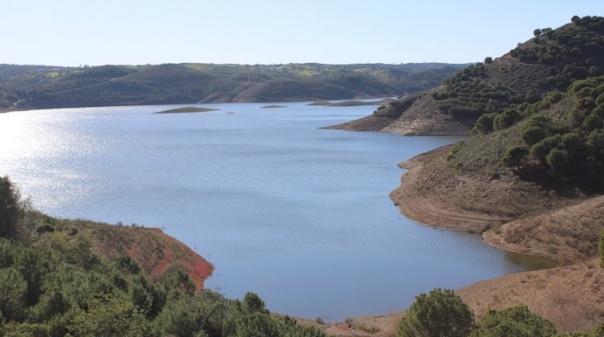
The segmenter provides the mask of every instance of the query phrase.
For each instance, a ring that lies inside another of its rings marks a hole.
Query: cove
[[[214,275],[206,282],[206,287],[217,290],[229,297],[240,298],[248,291],[256,292],[272,311],[295,316],[337,321],[353,316],[389,313],[407,308],[417,295],[437,287],[454,289],[485,279],[529,269],[535,266],[518,256],[495,249],[483,243],[478,235],[436,229],[420,225],[402,217],[387,195],[398,186],[402,172],[395,164],[423,152],[460,140],[454,137],[402,137],[384,133],[326,130],[321,128],[371,114],[375,107],[321,107],[300,103],[280,103],[281,109],[262,109],[266,104],[233,104],[206,104],[199,108],[216,110],[200,113],[154,114],[177,106],[146,106],[25,111],[0,114],[0,175],[8,175],[20,188],[23,195],[32,199],[34,207],[53,216],[157,227],[185,243],[215,265]]]

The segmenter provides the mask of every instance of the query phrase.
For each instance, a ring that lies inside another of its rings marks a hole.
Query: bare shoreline
[[[537,243],[526,239],[515,244],[508,243],[503,237],[509,231],[521,226],[512,226],[520,221],[547,222],[538,216],[519,219],[463,208],[463,203],[449,197],[453,186],[441,186],[438,181],[431,181],[439,174],[436,162],[445,160],[449,147],[443,147],[417,156],[398,165],[407,171],[402,175],[400,185],[390,195],[391,199],[403,215],[423,225],[440,228],[480,234],[485,244],[510,252],[556,260],[563,265],[553,268],[512,274],[476,282],[455,291],[470,306],[479,319],[490,310],[498,310],[522,304],[553,323],[559,331],[585,331],[600,323],[604,314],[604,294],[600,290],[600,285],[604,283],[604,269],[598,267],[597,259],[556,243],[558,238],[549,239],[552,235],[535,234]],[[383,315],[369,315],[348,319],[344,322],[327,324],[309,320],[299,320],[304,324],[316,325],[331,336],[362,336],[387,337],[396,335],[396,328],[405,311]],[[604,197],[588,201],[588,206],[572,205],[559,211],[573,215],[573,207],[588,207],[588,213],[604,209]],[[469,192],[479,188],[478,184],[485,183],[468,180],[460,182]],[[479,195],[477,200],[487,199]],[[561,217],[555,213],[551,217]],[[558,246],[554,252],[552,245]]]

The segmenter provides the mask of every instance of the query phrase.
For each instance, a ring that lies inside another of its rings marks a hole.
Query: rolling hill
[[[423,90],[435,86],[465,66],[461,65],[430,63],[393,65],[381,64],[336,65],[314,64],[246,65],[184,64],[171,64],[136,66],[108,65],[104,66],[71,68],[40,66],[0,65],[0,109],[4,110],[156,104],[183,104],[229,102],[267,102],[329,100],[380,97],[391,97]]]

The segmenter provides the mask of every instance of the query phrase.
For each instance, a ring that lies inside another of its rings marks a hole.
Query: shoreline
[[[478,320],[490,310],[498,310],[522,304],[553,323],[560,332],[589,330],[601,322],[598,312],[604,315],[604,294],[600,290],[600,284],[604,284],[604,268],[599,268],[597,259],[590,255],[574,252],[563,244],[556,246],[555,254],[551,247],[557,242],[543,233],[549,228],[529,226],[532,230],[536,228],[543,232],[523,232],[529,239],[514,243],[505,242],[504,236],[509,231],[519,228],[528,221],[544,223],[549,220],[542,217],[560,218],[562,213],[569,217],[577,216],[573,209],[583,207],[581,211],[604,211],[604,196],[587,202],[567,205],[552,213],[527,217],[499,216],[462,208],[464,200],[455,200],[446,193],[453,188],[444,186],[441,191],[437,179],[439,173],[435,161],[444,161],[451,146],[445,146],[416,156],[397,165],[406,171],[401,176],[400,185],[390,193],[390,198],[401,214],[423,226],[479,234],[483,243],[503,251],[555,262],[556,266],[505,275],[468,284],[454,291],[472,308]],[[343,322],[325,324],[306,319],[299,319],[301,323],[319,327],[329,335],[339,337],[358,336],[388,337],[395,334],[399,321],[406,314],[404,310],[384,315],[367,315],[351,318]],[[471,185],[480,183],[467,180],[458,183]],[[430,172],[420,172],[426,164],[431,168]],[[434,189],[426,191],[426,180]],[[537,243],[527,242],[534,238]]]

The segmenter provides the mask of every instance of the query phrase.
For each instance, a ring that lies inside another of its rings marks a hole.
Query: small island
[[[177,108],[161,111],[155,113],[157,114],[161,114],[180,113],[201,113],[205,112],[216,111],[220,109],[207,108],[199,107],[179,107],[181,108]]]
[[[318,106],[341,107],[361,106],[370,105],[382,105],[390,103],[393,100],[389,98],[379,100],[375,101],[365,101],[355,100],[343,101],[333,102],[321,100],[322,101],[315,101],[307,105],[311,106]]]
[[[269,105],[261,107],[264,109],[269,109],[282,108],[286,108],[286,106],[280,105]]]

